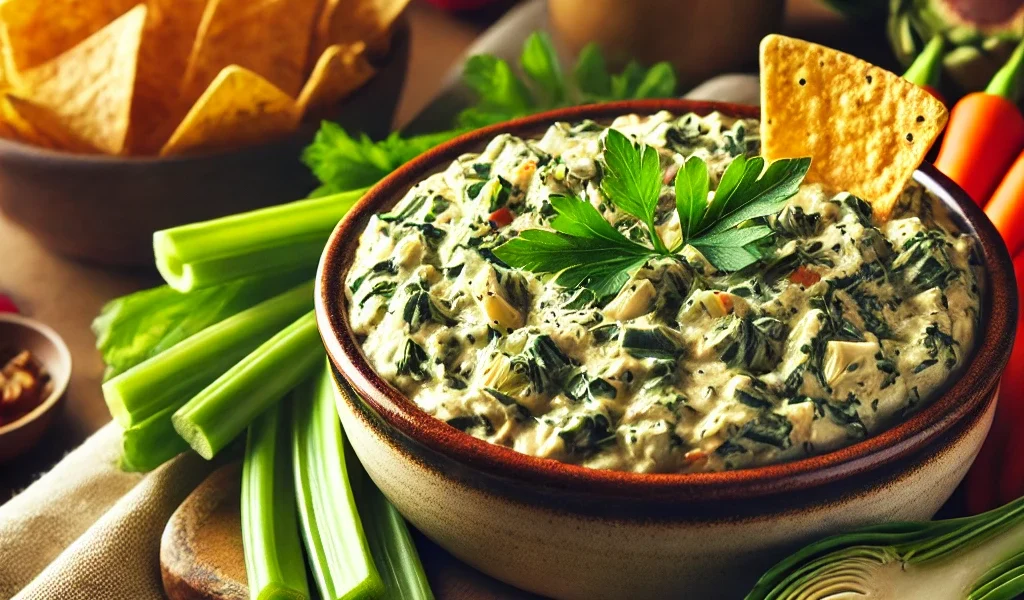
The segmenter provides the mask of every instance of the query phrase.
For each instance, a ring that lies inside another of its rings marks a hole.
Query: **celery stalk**
[[[324,353],[317,329],[314,312],[310,311],[258,347],[191,399],[172,416],[174,428],[196,452],[205,458],[210,459],[242,432],[257,416],[264,412],[307,377],[323,359]]]
[[[301,385],[292,395],[292,456],[296,498],[298,506],[302,532],[310,566],[323,600],[356,599],[379,596],[384,590],[383,583],[374,563],[355,503],[345,463],[342,432],[335,408],[329,371],[324,368]]]
[[[153,239],[157,268],[170,287],[182,293],[249,276],[290,270],[316,264],[327,240],[337,223],[362,196],[365,190],[356,190],[314,199],[303,200],[155,232]]]
[[[103,393],[112,416],[123,427],[130,428],[172,405],[180,405],[207,386],[239,360],[251,352],[276,332],[309,309],[312,302],[313,282],[308,282],[225,319],[192,335],[157,355],[135,366],[103,384]]]
[[[415,545],[404,519],[374,484],[355,456],[350,446],[346,446],[346,457],[352,477],[352,487],[359,513],[362,518],[371,552],[384,583],[385,592],[377,597],[381,600],[433,600],[434,598]]]
[[[250,596],[254,600],[286,599],[303,600],[309,598],[305,565],[299,538],[295,499],[292,489],[291,464],[287,451],[288,435],[287,414],[283,407],[275,407],[256,419],[249,428],[242,472],[241,511],[243,549]]]
[[[180,404],[174,403],[139,423],[122,431],[121,440],[122,451],[121,468],[126,471],[143,472],[151,470],[190,448],[174,429],[170,417]]]

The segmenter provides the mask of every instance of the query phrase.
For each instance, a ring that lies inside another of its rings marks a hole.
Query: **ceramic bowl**
[[[980,341],[959,375],[931,404],[902,423],[856,444],[831,453],[782,464],[726,472],[686,474],[642,474],[595,470],[525,455],[471,437],[426,414],[376,374],[365,359],[348,323],[342,285],[362,231],[372,214],[389,209],[413,184],[449,165],[460,154],[479,150],[494,136],[505,131],[524,137],[540,135],[552,122],[588,119],[607,122],[617,115],[668,110],[676,113],[717,111],[737,116],[758,117],[754,107],[677,100],[627,102],[559,110],[469,133],[410,162],[372,189],[336,229],[321,260],[316,297],[318,324],[334,368],[338,411],[355,451],[377,485],[411,523],[458,558],[496,578],[532,592],[564,599],[663,598],[741,598],[763,571],[787,553],[810,540],[857,526],[888,521],[930,518],[948,498],[975,458],[992,420],[998,381],[1011,349],[1016,321],[1016,290],[1011,261],[995,229],[965,193],[927,164],[914,177],[943,201],[960,227],[979,237],[985,274]]]
[[[70,257],[104,265],[153,265],[152,232],[174,226],[219,217],[304,197],[316,184],[311,172],[298,158],[317,132],[321,116],[337,122],[350,131],[362,131],[377,139],[388,134],[406,74],[410,42],[408,25],[403,21],[396,27],[390,52],[373,79],[335,107],[305,120],[297,131],[281,139],[234,150],[175,157],[119,157],[71,154],[0,139],[0,211],[51,250]]]
[[[4,313],[0,315],[0,349],[29,350],[51,376],[51,390],[47,397],[34,409],[19,419],[0,427],[0,463],[13,459],[36,444],[42,436],[63,404],[72,369],[71,354],[63,339],[50,327],[39,322],[16,314]]]

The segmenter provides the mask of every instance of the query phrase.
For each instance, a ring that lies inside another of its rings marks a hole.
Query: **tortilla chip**
[[[0,123],[3,127],[0,134],[7,138],[46,148],[81,153],[98,153],[97,149],[79,138],[66,128],[57,115],[47,108],[8,93],[0,97]]]
[[[130,154],[156,154],[189,109],[189,104],[183,101],[178,93],[207,0],[148,0],[146,20],[142,35],[127,144]]]
[[[298,95],[304,81],[314,21],[320,0],[210,0],[203,15],[191,53],[182,87],[183,98],[189,102],[199,97],[221,71],[230,65],[237,65],[255,72],[294,98]]]
[[[107,25],[136,5],[140,0],[4,0],[0,5],[0,27],[13,68],[23,70],[35,67],[60,55]]]
[[[336,44],[331,46],[321,55],[300,94],[297,103],[302,115],[330,107],[367,82],[377,71],[368,61],[365,52],[365,43],[357,42],[352,44]]]
[[[20,95],[52,111],[73,135],[104,152],[111,154],[121,154],[124,149],[129,123],[138,51],[147,12],[145,5],[140,5],[126,13],[70,50],[48,62],[21,74],[19,78]]]
[[[812,163],[805,181],[819,182],[831,189],[848,191],[871,203],[877,217],[884,220],[891,212],[905,186],[945,125],[948,115],[944,105],[922,88],[892,73],[847,54],[819,45],[778,35],[769,35],[761,42],[761,136],[762,152],[767,160],[811,155]]]
[[[409,2],[409,0],[326,0],[318,19],[313,47],[315,55],[320,55],[330,46],[336,44],[348,44],[363,41],[371,45],[382,39],[387,39],[387,33]]]
[[[161,156],[234,148],[271,140],[294,130],[298,126],[299,112],[294,100],[288,95],[258,74],[238,66],[229,66],[220,73],[188,113],[161,151]]]

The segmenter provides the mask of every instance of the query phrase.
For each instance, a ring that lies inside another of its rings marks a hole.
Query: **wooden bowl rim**
[[[628,113],[651,114],[665,109],[676,114],[720,112],[731,116],[759,118],[758,107],[726,103],[668,99],[624,101],[558,109],[472,131],[430,150],[393,172],[370,190],[335,228],[322,256],[316,279],[315,303],[318,325],[331,362],[361,399],[391,427],[417,443],[488,474],[546,488],[567,489],[612,497],[677,496],[682,500],[700,499],[705,491],[717,497],[739,499],[818,486],[856,476],[908,456],[922,449],[979,408],[997,385],[1012,348],[1017,318],[1016,287],[1011,259],[996,229],[962,189],[927,163],[915,173],[915,179],[939,197],[964,228],[978,237],[987,281],[982,302],[983,314],[973,355],[961,368],[959,378],[922,410],[901,423],[846,448],[794,461],[726,472],[649,474],[595,469],[527,455],[473,437],[429,415],[373,371],[349,325],[344,303],[343,283],[360,235],[371,216],[398,200],[414,184],[445,167],[461,154],[477,150],[499,133],[530,135],[556,121],[604,120]]]
[[[64,373],[60,379],[54,378],[52,366],[44,364],[51,375],[52,389],[49,395],[37,406],[33,410],[14,421],[0,427],[0,438],[21,428],[40,418],[54,408],[65,394],[69,385],[73,364],[71,353],[63,338],[51,327],[34,319],[13,313],[0,313],[0,322],[4,322],[33,331],[42,335],[52,346],[56,351],[60,361],[64,364]]]

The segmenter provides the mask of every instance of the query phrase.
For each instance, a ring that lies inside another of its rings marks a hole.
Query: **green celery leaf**
[[[534,102],[529,91],[512,70],[510,65],[504,60],[491,55],[476,55],[468,58],[463,74],[463,81],[480,96],[480,100],[478,108],[484,112],[496,115],[503,115],[503,120],[526,114],[534,108]],[[461,126],[466,126],[460,115],[459,121]]]
[[[638,62],[631,60],[620,74],[613,75],[611,79],[611,91],[612,99],[625,99],[634,98],[637,91],[645,76],[645,72]]]
[[[457,129],[411,137],[402,137],[395,132],[382,141],[374,142],[364,134],[354,137],[337,124],[324,121],[311,144],[303,152],[302,160],[321,182],[321,187],[312,195],[319,196],[363,188],[374,184],[401,165],[429,149],[457,136],[466,130]]]
[[[311,276],[311,271],[302,273],[285,273],[268,277],[250,278],[182,294],[165,285],[117,298],[107,303],[91,325],[97,339],[96,345],[107,367],[104,378],[109,379],[154,356],[207,327],[272,296]]]
[[[760,178],[734,193],[729,203],[716,223],[708,229],[706,233],[717,233],[733,227],[747,220],[776,213],[780,210],[788,199],[797,193],[799,187],[809,168],[811,160],[808,156],[803,158],[781,159],[773,162]],[[756,160],[752,159],[748,165]],[[757,166],[758,172],[761,167]],[[747,179],[745,174],[744,183]]]
[[[673,67],[668,62],[661,62],[652,66],[646,73],[634,92],[633,97],[638,99],[649,98],[663,98],[675,95],[677,84],[677,78]]]
[[[564,103],[566,99],[566,86],[557,55],[549,36],[543,32],[534,32],[525,41],[520,60],[520,64],[525,73],[542,89],[546,96],[549,106],[553,107]]]
[[[661,190],[662,180],[659,155],[656,149],[645,144],[635,144],[622,133],[614,129],[608,129],[604,145],[604,158],[607,168],[601,182],[601,189],[614,205],[647,225],[656,248],[660,245],[654,230],[654,218]]]
[[[709,179],[709,172],[706,164],[701,158],[694,156],[686,160],[677,173],[675,185],[677,211],[679,216],[681,234],[684,241],[690,239],[695,234],[708,207]]]
[[[607,98],[612,94],[611,77],[607,69],[604,57],[597,43],[590,42],[582,49],[578,57],[574,72],[576,85],[585,101],[595,101]]]

